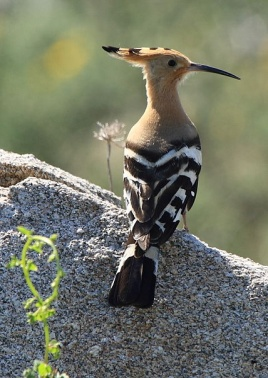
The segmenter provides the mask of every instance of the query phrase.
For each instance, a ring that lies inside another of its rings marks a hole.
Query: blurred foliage
[[[101,45],[112,45],[125,47],[154,46],[170,47],[183,52],[195,61],[227,70],[241,77],[241,82],[210,74],[200,73],[186,81],[179,90],[185,108],[198,128],[202,141],[204,159],[197,201],[188,217],[191,231],[209,244],[266,264],[268,263],[268,234],[266,230],[268,223],[268,182],[267,175],[268,151],[267,147],[268,129],[267,93],[268,89],[268,0],[245,1],[241,0],[205,0],[201,2],[181,0],[139,0],[132,2],[120,0],[57,0],[26,0],[22,1],[0,0],[0,148],[20,153],[33,153],[39,158],[89,180],[104,187],[109,186],[106,171],[106,145],[93,138],[93,131],[97,129],[97,122],[110,122],[116,119],[125,124],[128,131],[143,113],[146,103],[145,89],[140,70],[132,68],[123,62],[114,60],[102,51]],[[122,149],[113,147],[111,161],[116,194],[122,195]]]

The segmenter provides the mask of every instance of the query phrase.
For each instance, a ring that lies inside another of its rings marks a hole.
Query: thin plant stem
[[[44,328],[45,341],[45,345],[44,360],[47,365],[48,363],[49,354],[49,350],[50,334],[49,325],[47,321],[48,320],[44,320],[43,322],[44,326],[43,328]]]
[[[110,162],[111,150],[111,144],[109,140],[107,140],[107,165],[109,181],[110,187],[110,191],[113,192],[113,184],[111,168]]]
[[[30,290],[41,306],[43,303],[43,301],[37,290],[35,288],[30,278],[29,271],[27,268],[27,261],[26,263],[27,252],[33,240],[33,238],[29,236],[23,248],[22,253],[22,260],[21,258],[22,267],[25,279]],[[45,345],[44,360],[46,364],[48,364],[49,346],[50,337],[49,326],[47,320],[43,320],[43,326],[45,338]]]
[[[43,302],[43,301],[37,290],[35,288],[30,278],[29,271],[27,268],[27,252],[32,242],[32,238],[30,237],[28,237],[26,242],[23,248],[22,253],[21,264],[24,276],[27,284],[30,290],[34,296],[38,301],[41,305]]]

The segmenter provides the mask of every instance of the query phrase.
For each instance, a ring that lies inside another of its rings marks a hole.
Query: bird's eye
[[[172,59],[168,61],[168,65],[172,67],[175,66],[177,65],[175,64],[177,64],[175,60]]]

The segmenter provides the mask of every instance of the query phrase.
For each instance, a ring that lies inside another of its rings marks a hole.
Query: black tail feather
[[[140,292],[138,296],[133,304],[137,307],[143,307],[143,308],[152,306],[154,299],[155,287],[156,283],[155,264],[153,260],[144,256],[143,259],[143,271]]]
[[[121,261],[109,294],[109,303],[114,306],[122,306],[131,304],[137,307],[148,307],[153,304],[154,298],[159,251],[158,247],[151,246],[145,254],[140,257],[135,257],[136,253],[136,248],[140,248],[135,244],[129,244]]]
[[[110,291],[109,300],[110,304],[117,306],[123,305],[127,305],[133,303],[139,295],[141,287],[142,275],[143,257],[137,259],[133,256],[127,258],[127,259],[122,266],[121,270],[116,273],[115,281],[112,286]]]

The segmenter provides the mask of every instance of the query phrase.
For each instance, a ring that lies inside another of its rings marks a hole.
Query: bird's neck
[[[178,125],[182,124],[192,123],[182,107],[178,92],[176,83],[174,82],[170,83],[162,82],[161,79],[156,80],[148,79],[148,77],[146,82],[147,102],[147,106],[146,111],[147,115],[151,113],[152,115],[157,116],[161,119],[161,124],[164,120],[165,123],[174,122]]]
[[[147,106],[144,113],[137,123],[133,126],[128,135],[126,144],[135,145],[142,149],[156,151],[163,154],[171,148],[169,147],[174,145],[174,141],[192,140],[197,137],[197,132],[193,124],[182,107],[176,86],[176,83],[161,82],[161,79],[155,82],[147,79],[146,87],[147,91]]]

